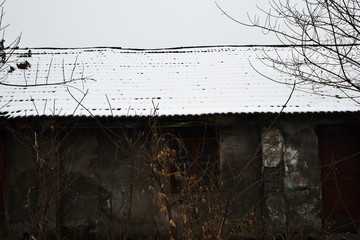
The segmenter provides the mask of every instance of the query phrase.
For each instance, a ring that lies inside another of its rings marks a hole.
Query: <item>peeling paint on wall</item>
[[[288,145],[284,151],[284,166],[285,170],[284,183],[285,188],[289,191],[292,191],[293,189],[300,188],[304,188],[308,186],[309,185],[308,180],[307,178],[303,176],[303,168],[299,162],[299,150],[294,147],[295,146],[289,145]],[[302,165],[307,165],[306,162]]]
[[[274,126],[263,135],[262,150],[265,206],[267,210],[269,219],[272,223],[274,228],[276,229],[283,224],[292,224],[309,228],[320,227],[321,223],[319,208],[321,200],[319,196],[319,170],[313,167],[318,165],[317,138],[313,126],[305,125],[288,125],[284,126]]]
[[[278,166],[282,158],[282,152],[283,138],[280,132],[277,127],[273,127],[264,133],[263,132],[262,147],[262,151],[263,167],[268,167],[272,168]]]

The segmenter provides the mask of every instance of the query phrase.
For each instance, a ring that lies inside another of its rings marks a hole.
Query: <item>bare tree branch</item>
[[[339,90],[342,98],[349,98],[354,100],[360,96],[360,5],[358,0],[298,0],[270,0],[270,9],[259,8],[261,14],[252,16],[248,14],[248,22],[238,20],[229,15],[217,2],[216,4],[221,12],[232,20],[238,23],[248,27],[258,28],[267,34],[271,33],[277,36],[281,43],[290,47],[291,52],[290,56],[285,56],[280,54],[270,55],[265,52],[262,61],[267,65],[283,73],[287,74],[296,78],[299,88],[303,85],[312,86],[313,93],[321,94],[321,90],[325,87],[331,87]],[[262,21],[260,17],[265,17]],[[281,82],[287,84],[289,82]]]

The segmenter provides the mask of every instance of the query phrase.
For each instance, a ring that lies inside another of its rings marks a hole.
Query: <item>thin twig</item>
[[[109,107],[110,108],[111,116],[113,116],[113,114],[112,107],[108,98],[107,94],[105,94]]]
[[[37,113],[38,116],[39,114],[39,113],[35,103],[35,101],[30,94],[30,99],[32,102]]]

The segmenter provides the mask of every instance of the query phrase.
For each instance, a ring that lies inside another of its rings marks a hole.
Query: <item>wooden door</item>
[[[329,125],[319,127],[318,131],[319,141],[319,153],[321,168],[322,196],[323,202],[322,215],[324,227],[332,226],[331,230],[338,231],[342,231],[359,232],[360,228],[360,146],[359,127],[354,125]]]

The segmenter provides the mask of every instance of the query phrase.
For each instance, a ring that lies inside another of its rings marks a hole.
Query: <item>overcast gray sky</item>
[[[233,44],[237,45],[252,44],[272,44],[277,42],[274,37],[262,34],[261,30],[248,28],[238,24],[223,15],[216,5],[214,0],[30,0],[7,0],[4,5],[5,16],[3,22],[10,24],[6,31],[5,38],[8,44],[17,35],[21,33],[20,47],[90,47],[105,46],[131,48],[156,48],[203,45],[224,45]],[[265,0],[217,0],[218,4],[232,16],[240,20],[247,20],[247,13],[256,14],[256,5],[260,3],[263,8]]]

